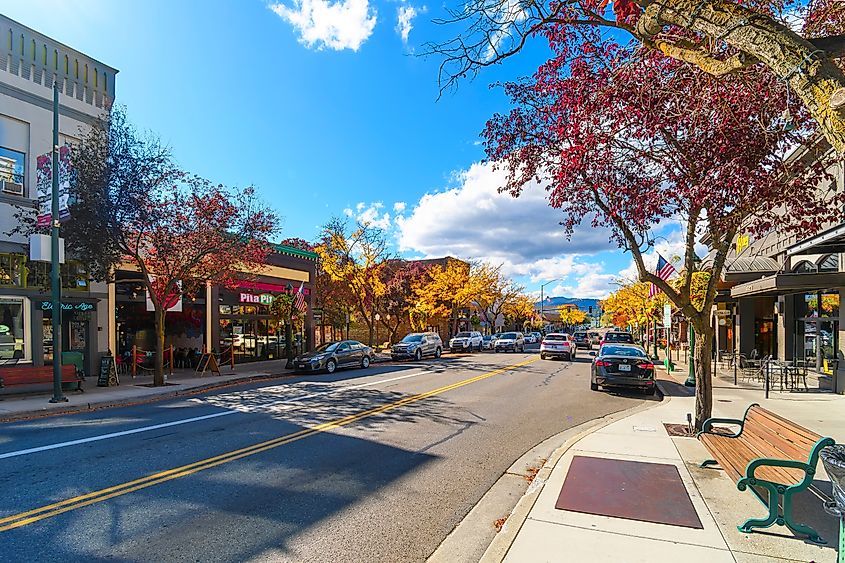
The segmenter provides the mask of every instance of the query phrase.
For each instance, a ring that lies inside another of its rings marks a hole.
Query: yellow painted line
[[[420,394],[410,396],[400,400],[298,431],[293,433],[175,468],[153,474],[145,477],[64,500],[0,519],[0,532],[7,531],[70,511],[149,487],[262,452],[300,440],[304,438],[344,426],[353,422],[385,412],[492,377],[499,374],[533,363],[536,359],[526,361],[501,368]]]

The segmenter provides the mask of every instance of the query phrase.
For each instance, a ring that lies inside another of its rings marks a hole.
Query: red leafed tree
[[[457,30],[457,34],[448,41],[428,44],[429,52],[441,56],[440,77],[441,89],[453,85],[459,78],[475,75],[482,68],[500,63],[519,52],[537,36],[553,36],[553,40],[572,45],[586,35],[610,34],[622,40],[632,39],[638,46],[691,65],[715,77],[725,77],[735,74],[751,78],[744,70],[752,67],[764,71],[753,75],[759,88],[766,87],[775,78],[787,84],[815,120],[831,145],[840,153],[845,152],[845,74],[841,68],[845,52],[845,3],[840,0],[522,0],[466,0],[445,19],[437,21]]]
[[[74,152],[74,164],[78,174],[77,182],[71,188],[71,220],[62,228],[70,250],[86,264],[95,279],[110,280],[121,263],[130,262],[139,269],[155,310],[157,349],[154,384],[164,385],[165,312],[183,293],[197,291],[208,283],[229,284],[237,271],[259,270],[271,248],[267,242],[277,229],[277,219],[273,212],[258,201],[254,188],[230,189],[180,171],[173,165],[168,152],[154,139],[138,134],[126,120],[122,110],[116,109],[105,122],[96,123]]]
[[[379,299],[380,305],[379,310],[382,324],[389,332],[389,342],[395,344],[398,330],[404,323],[411,325],[410,312],[416,302],[414,289],[423,283],[429,274],[429,267],[416,261],[392,260],[387,263],[381,273],[384,292]]]
[[[710,414],[712,399],[710,357],[713,334],[709,315],[732,240],[740,228],[761,234],[775,227],[810,233],[837,217],[842,206],[842,195],[817,186],[826,175],[824,158],[814,159],[824,142],[814,137],[809,113],[793,99],[790,107],[792,123],[786,127],[781,117],[787,102],[782,85],[759,68],[748,68],[719,80],[681,62],[650,52],[631,52],[591,36],[575,50],[568,39],[556,57],[544,64],[531,80],[506,85],[505,90],[516,106],[508,115],[496,115],[488,122],[485,133],[488,158],[508,171],[506,190],[517,196],[526,184],[534,179],[548,190],[550,205],[562,211],[564,227],[569,234],[588,216],[593,226],[609,227],[614,241],[633,256],[641,280],[656,284],[695,326],[696,423],[699,427]],[[644,257],[666,225],[679,224],[683,229],[685,252],[680,284],[676,286],[657,278],[647,265]],[[712,250],[706,267],[711,272],[703,303],[694,304],[689,294],[697,264],[694,244],[703,236]],[[801,140],[808,141],[807,154],[799,160],[786,157]]]

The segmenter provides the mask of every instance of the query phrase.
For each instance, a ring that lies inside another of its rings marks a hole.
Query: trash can
[[[839,563],[845,563],[845,445],[838,444],[822,448],[820,456],[827,473],[831,480],[833,500],[825,503],[824,508],[827,513],[839,518],[839,536],[838,559]]]

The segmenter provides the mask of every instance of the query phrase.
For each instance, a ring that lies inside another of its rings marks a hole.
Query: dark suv
[[[424,357],[430,356],[436,358],[441,356],[443,347],[442,340],[438,334],[431,332],[424,333],[412,333],[405,336],[402,340],[391,347],[391,356],[393,360],[404,359],[411,359],[420,360]]]
[[[613,343],[635,344],[632,334],[628,332],[616,331],[610,331],[605,334],[602,344]]]
[[[590,350],[592,349],[592,344],[589,336],[586,331],[580,331],[572,333],[576,348],[584,348]]]

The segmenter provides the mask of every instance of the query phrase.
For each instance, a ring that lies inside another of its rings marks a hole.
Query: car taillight
[[[654,369],[654,364],[649,362],[645,363],[641,363],[637,366],[641,369]]]
[[[602,360],[597,360],[594,364],[598,367],[610,367],[612,364],[609,362]]]

